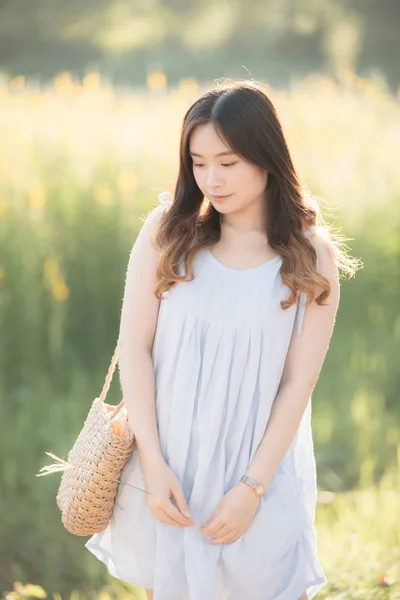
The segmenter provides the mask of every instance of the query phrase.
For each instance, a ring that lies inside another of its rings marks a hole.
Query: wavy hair
[[[221,236],[220,214],[203,194],[195,181],[189,149],[190,136],[196,126],[211,123],[219,135],[234,152],[248,162],[268,170],[268,175],[265,198],[267,214],[266,234],[269,246],[282,256],[281,277],[290,290],[289,298],[281,302],[282,309],[288,309],[304,291],[309,298],[309,303],[314,299],[314,287],[321,286],[323,290],[315,300],[321,305],[331,292],[330,282],[317,271],[315,249],[303,230],[316,227],[332,248],[336,265],[353,277],[359,265],[358,259],[350,258],[342,248],[338,234],[330,232],[331,228],[325,224],[316,199],[304,191],[294,167],[277,112],[267,94],[265,84],[251,80],[236,80],[218,86],[204,93],[187,111],[182,122],[180,145],[180,165],[174,193],[165,204],[155,236],[155,243],[160,253],[155,294],[158,299],[162,300],[162,294],[178,281],[190,281],[194,278],[193,259],[200,250],[217,242]],[[182,259],[185,273],[179,275],[178,268]]]

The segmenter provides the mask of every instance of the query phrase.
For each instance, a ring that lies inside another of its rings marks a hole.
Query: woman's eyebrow
[[[224,156],[234,155],[235,153],[232,151],[224,151],[215,155],[215,157]],[[194,152],[190,152],[189,150],[189,155],[191,156],[195,156],[203,158],[202,155]]]

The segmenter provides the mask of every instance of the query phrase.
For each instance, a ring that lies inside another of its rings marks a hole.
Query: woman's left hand
[[[201,532],[208,537],[212,537],[209,544],[227,543],[231,543],[235,541],[248,529],[252,522],[260,502],[260,499],[252,488],[244,483],[239,483],[226,493],[220,501],[214,511],[211,517],[205,524],[200,527]]]

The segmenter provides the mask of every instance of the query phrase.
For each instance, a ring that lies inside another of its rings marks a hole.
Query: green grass
[[[159,192],[173,189],[178,157],[179,128],[185,111],[201,92],[195,79],[183,80],[176,89],[164,89],[162,74],[150,79],[149,90],[120,92],[102,83],[98,74],[89,74],[80,86],[64,73],[48,90],[38,91],[19,78],[0,88],[0,350],[0,442],[1,535],[0,589],[10,589],[9,599],[28,597],[19,586],[12,592],[13,581],[43,585],[54,600],[75,600],[144,597],[143,593],[108,577],[104,565],[82,548],[82,540],[69,538],[61,526],[55,502],[56,480],[42,483],[33,476],[46,461],[46,449],[64,457],[81,426],[93,397],[100,391],[115,344],[128,254],[146,212],[154,206]],[[321,199],[324,216],[348,236],[351,253],[366,264],[353,281],[342,283],[341,300],[334,336],[313,399],[313,425],[319,486],[322,491],[317,508],[318,555],[329,582],[317,598],[400,598],[400,493],[400,426],[398,364],[400,333],[398,264],[400,259],[400,170],[398,166],[398,141],[400,133],[400,99],[391,94],[382,80],[365,80],[348,71],[340,83],[319,75],[305,78],[286,91],[271,90],[271,97],[279,112],[294,161],[305,187]],[[116,381],[108,394],[112,404],[120,400],[120,392]]]

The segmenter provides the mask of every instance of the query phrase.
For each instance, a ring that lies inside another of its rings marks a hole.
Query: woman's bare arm
[[[300,336],[293,332],[279,388],[263,438],[247,471],[248,475],[268,485],[275,471],[284,457],[294,437],[313,390],[316,384],[328,350],[333,330],[340,297],[340,292],[338,271],[331,246],[321,235],[315,234],[310,240],[316,250],[320,273],[328,279],[331,285],[331,293],[325,301],[326,305],[320,306],[314,301],[306,308],[302,330]],[[317,297],[323,289],[318,287],[316,291]]]
[[[159,256],[154,244],[154,236],[159,219],[165,207],[161,205],[153,209],[141,228],[131,252],[127,269],[124,295],[121,314],[119,345],[119,368],[121,385],[130,423],[135,436],[142,463],[155,463],[164,460],[160,449],[155,406],[155,385],[153,364],[151,356],[160,302],[154,295],[156,284],[156,272]]]

